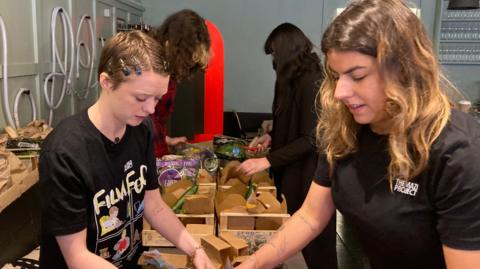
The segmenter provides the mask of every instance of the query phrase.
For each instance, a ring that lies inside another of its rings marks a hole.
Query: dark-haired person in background
[[[158,103],[152,118],[155,129],[154,143],[155,147],[155,156],[160,157],[169,153],[169,146],[173,146],[187,141],[187,137],[172,137],[168,136],[167,127],[167,121],[174,110],[174,106],[177,83],[184,80],[189,79],[197,72],[204,70],[207,66],[210,56],[210,38],[205,19],[195,12],[189,9],[185,9],[169,15],[159,27],[152,29],[151,34],[162,46],[162,54],[167,63],[171,76],[167,92]]]
[[[315,106],[315,99],[318,93],[323,77],[320,59],[313,49],[313,44],[298,27],[290,23],[283,23],[275,28],[268,37],[264,46],[265,53],[272,56],[273,67],[276,73],[275,91],[272,109],[273,117],[273,128],[271,132],[260,137],[257,141],[260,147],[265,148],[271,145],[271,149],[267,157],[245,160],[238,169],[249,175],[270,168],[279,193],[286,196],[288,211],[291,215],[298,210],[304,201],[313,178],[318,158],[315,143],[315,128],[317,116]],[[324,233],[303,249],[302,253],[309,268],[337,268],[336,251],[336,231],[335,218],[333,218]]]

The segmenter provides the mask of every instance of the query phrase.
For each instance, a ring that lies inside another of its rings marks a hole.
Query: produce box
[[[38,169],[34,169],[34,170],[23,173],[22,176],[14,180],[14,184],[10,186],[10,187],[0,194],[0,212],[1,212],[31,187],[39,180]]]
[[[215,200],[217,219],[219,227],[218,234],[228,232],[248,242],[250,254],[267,241],[271,236],[290,216],[287,212],[286,199],[281,204],[272,193],[268,192],[245,193],[245,189],[241,184],[237,184],[228,189],[218,189]]]
[[[257,190],[262,191],[271,192],[276,197],[277,191],[274,182],[270,177],[267,171],[262,171],[255,174],[251,176],[246,176],[238,172],[238,166],[240,165],[240,161],[229,161],[221,170],[217,182],[219,189],[228,189],[232,186],[241,183],[247,188],[250,182],[251,181],[256,183],[258,187]]]
[[[232,268],[232,262],[239,257],[243,256],[246,252],[248,247],[247,243],[242,239],[230,234],[222,234],[218,237],[212,235],[206,236],[201,239],[201,243],[215,268],[224,269],[228,268]]]
[[[214,214],[199,214],[195,215],[191,214],[190,215],[184,214],[176,214],[177,216],[186,227],[196,240],[199,242],[202,237],[207,235],[211,235],[215,234],[215,223]],[[173,247],[174,245],[169,241],[152,228],[150,224],[144,219],[144,225],[142,233],[142,245],[149,247]]]
[[[269,213],[265,214],[236,213],[230,212],[221,212],[219,218],[219,233],[229,233],[237,237],[244,239],[248,244],[248,254],[252,254],[268,241],[280,226],[287,221],[290,216],[289,214],[273,214]]]
[[[192,235],[199,241],[201,236],[215,233],[214,198],[216,185],[208,185],[198,185],[198,191],[194,194],[183,196],[183,205],[177,209],[180,211],[176,215],[184,225],[188,227],[191,224],[200,224],[207,225],[207,227],[202,227],[194,226],[190,227]],[[189,180],[182,180],[167,187],[162,195],[163,200],[171,207],[177,204],[184,194],[194,183]],[[142,242],[144,246],[157,247],[169,247],[174,245],[151,228],[150,224],[144,220],[144,228],[142,234]]]

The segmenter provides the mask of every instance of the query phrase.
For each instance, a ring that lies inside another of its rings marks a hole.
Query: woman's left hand
[[[243,173],[248,176],[250,176],[258,172],[268,169],[271,165],[269,161],[268,161],[266,157],[262,157],[264,158],[255,158],[249,159],[243,162],[237,169]]]
[[[180,144],[185,143],[188,141],[186,137],[185,136],[179,137],[173,137],[165,136],[165,141],[168,146],[176,146]]]
[[[198,250],[197,248],[195,255],[193,259],[193,264],[195,269],[214,269],[214,267],[212,263],[207,255],[203,249],[204,248],[199,248]]]

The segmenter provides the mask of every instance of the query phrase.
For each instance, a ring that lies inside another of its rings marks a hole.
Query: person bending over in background
[[[169,77],[159,43],[139,30],[117,34],[108,41],[102,51],[98,69],[98,76],[101,93],[95,104],[78,114],[65,119],[56,127],[43,143],[39,166],[43,202],[42,209],[42,234],[40,254],[40,268],[138,268],[137,261],[141,251],[141,236],[143,225],[143,216],[162,235],[192,257],[195,268],[214,268],[205,253],[166,204],[161,199],[157,180],[151,133],[146,125],[142,123],[147,116],[153,112],[157,102],[166,93]]]
[[[337,208],[352,225],[373,268],[427,268],[472,269],[480,267],[480,165],[480,127],[472,117],[462,112],[452,109],[446,93],[449,84],[442,74],[430,40],[420,20],[402,0],[354,0],[329,25],[322,38],[322,50],[326,58],[326,77],[321,89],[321,111],[317,128],[317,139],[322,153],[313,182],[303,205],[268,243],[238,268],[270,268],[293,254],[322,232]]]
[[[151,35],[162,44],[162,55],[167,62],[171,77],[167,92],[158,103],[152,118],[155,129],[155,156],[160,157],[169,153],[168,147],[187,142],[187,137],[169,137],[167,133],[167,123],[168,119],[174,110],[174,105],[177,83],[183,80],[189,79],[197,72],[206,69],[210,56],[210,38],[205,20],[195,12],[191,10],[185,9],[170,15],[159,27],[152,30]]]
[[[314,174],[318,158],[315,145],[315,133],[316,117],[315,101],[323,76],[320,59],[316,53],[312,51],[313,44],[298,27],[290,23],[283,23],[275,28],[268,37],[264,46],[265,53],[272,55],[273,67],[276,73],[275,91],[272,109],[273,117],[273,128],[271,132],[260,137],[257,141],[260,147],[265,148],[271,145],[271,150],[266,157],[246,160],[238,168],[248,175],[270,168],[273,174],[273,178],[279,194],[285,195],[287,202],[288,211],[291,215],[300,208],[306,196]],[[335,218],[333,218],[324,233],[303,249],[302,253],[309,268],[337,268],[336,251],[336,226]]]

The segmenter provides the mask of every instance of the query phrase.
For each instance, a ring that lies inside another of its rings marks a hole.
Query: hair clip
[[[132,56],[132,59],[131,59],[133,63],[134,67],[134,68],[136,75],[141,75],[142,73],[142,69],[141,69],[139,61],[135,58],[137,57]]]
[[[167,61],[165,61],[162,57],[161,62],[162,60],[163,69],[165,72],[169,72],[169,65]]]
[[[123,59],[120,58],[119,60],[122,70],[122,71],[125,76],[129,76],[130,74],[130,69],[128,68],[123,60]]]
[[[142,71],[140,67],[136,65],[134,67],[136,75],[141,75],[142,73]]]

